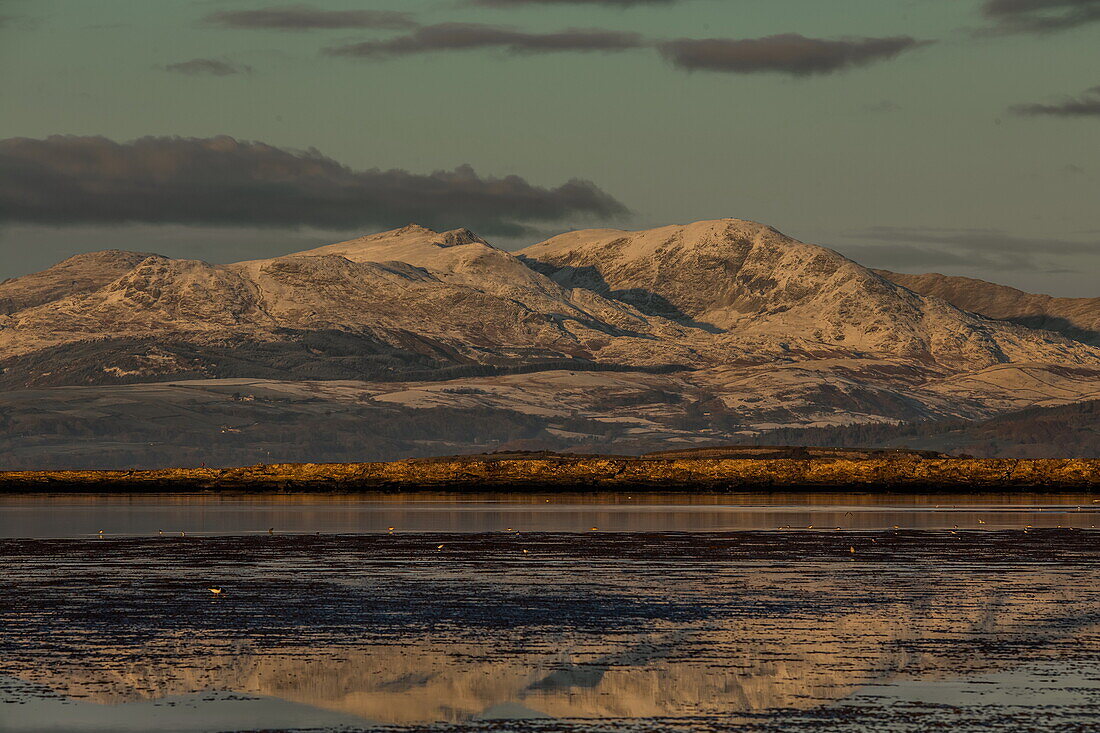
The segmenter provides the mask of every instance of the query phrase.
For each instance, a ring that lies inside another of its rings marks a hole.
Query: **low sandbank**
[[[122,471],[69,470],[0,472],[0,492],[260,492],[454,491],[458,492],[509,491],[736,491],[841,490],[895,492],[1100,491],[1100,459],[971,459],[914,451],[862,451],[827,449],[753,449],[662,452],[643,456],[614,456],[538,453],[508,453],[356,463],[282,463],[229,468],[180,468]]]

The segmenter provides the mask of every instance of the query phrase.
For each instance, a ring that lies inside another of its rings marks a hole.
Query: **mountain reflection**
[[[637,718],[732,715],[777,708],[806,709],[846,697],[864,685],[903,679],[939,679],[991,672],[1057,658],[1065,645],[1097,632],[1097,622],[1078,605],[1087,601],[1071,587],[1009,595],[1000,584],[976,579],[977,595],[962,603],[952,587],[934,590],[915,602],[886,604],[872,611],[774,618],[711,619],[699,624],[661,623],[669,627],[641,633],[597,637],[549,631],[470,642],[449,639],[450,634],[383,644],[266,649],[247,643],[229,652],[209,652],[199,640],[162,640],[149,652],[87,648],[87,658],[113,660],[87,667],[70,664],[28,675],[60,694],[92,702],[116,704],[218,690],[275,698],[386,725],[469,721],[484,717]],[[983,661],[971,653],[979,646],[986,653]]]

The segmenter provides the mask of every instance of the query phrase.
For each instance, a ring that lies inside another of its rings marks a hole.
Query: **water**
[[[821,493],[740,494],[578,494],[494,495],[420,494],[310,495],[187,494],[165,495],[0,495],[0,537],[74,538],[96,536],[101,529],[108,536],[150,536],[161,532],[217,535],[263,533],[273,528],[280,533],[337,533],[404,532],[492,532],[512,529],[531,532],[578,532],[592,529],[622,532],[699,532],[796,528],[871,530],[897,527],[919,529],[1060,527],[1091,528],[1100,522],[1100,500],[1081,494],[934,495],[930,496]]]
[[[7,497],[0,501],[0,554],[7,592],[0,596],[0,731],[424,730],[592,730],[907,731],[949,726],[958,730],[1094,730],[1100,708],[1100,536],[1093,528],[1096,506],[1090,496],[921,497],[819,494],[769,497],[616,495],[335,497],[306,496]]]

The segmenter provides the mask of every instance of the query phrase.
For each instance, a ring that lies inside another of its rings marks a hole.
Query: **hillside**
[[[808,446],[823,445],[877,449],[904,448],[972,455],[979,458],[1041,458],[1070,457],[1090,459],[1100,459],[1100,399],[1046,408],[1034,408],[1002,414],[992,418],[973,422],[956,420],[892,425],[859,425],[831,428],[783,429],[762,435],[737,439],[740,444],[784,444]]]
[[[1100,344],[1100,298],[1059,298],[1041,294],[1028,293],[1011,287],[970,278],[933,273],[916,275],[878,270],[874,271],[891,281],[923,295],[941,298],[958,308],[980,314],[987,317],[1005,320],[1032,328],[1054,331],[1087,343]]]
[[[975,369],[1006,362],[1050,360],[1067,362],[1096,358],[1058,338],[976,317],[933,298],[924,298],[829,249],[798,242],[767,226],[739,220],[717,220],[636,232],[594,230],[566,233],[518,252],[532,266],[563,285],[588,289],[650,313],[691,323],[715,334],[724,346],[752,346],[754,352],[793,353],[810,358],[832,350],[852,357],[873,356],[913,359],[953,368]]]
[[[51,269],[0,283],[0,385],[8,465],[86,465],[163,465],[195,459],[224,465],[258,457],[282,460],[360,460],[490,449],[518,441],[541,448],[637,451],[727,441],[783,428],[983,419],[1008,411],[1100,398],[1100,348],[1061,334],[990,318],[903,286],[828,249],[794,240],[761,223],[724,219],[636,232],[603,229],[571,232],[515,253],[502,251],[466,229],[436,232],[416,224],[286,256],[221,265],[112,250],[73,257]],[[483,428],[475,435],[443,425],[448,420],[474,419]],[[229,399],[240,387],[273,398],[263,403]]]

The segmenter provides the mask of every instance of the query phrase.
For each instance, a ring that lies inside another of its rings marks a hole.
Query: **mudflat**
[[[211,731],[250,730],[512,732],[586,731],[849,731],[1093,731],[1100,711],[1100,554],[1094,529],[990,529],[959,517],[959,530],[807,530],[724,532],[403,532],[353,535],[289,534],[116,537],[77,539],[0,539],[0,554],[12,592],[0,596],[0,731]]]

